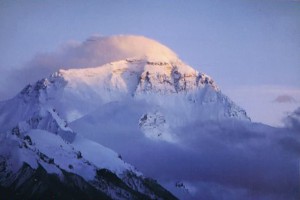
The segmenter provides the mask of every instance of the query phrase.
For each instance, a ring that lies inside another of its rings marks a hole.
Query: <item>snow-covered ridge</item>
[[[5,131],[1,132],[0,140],[13,140],[19,143],[19,148],[25,147],[25,149],[32,151],[26,156],[19,156],[19,161],[28,163],[34,170],[44,160],[37,159],[35,154],[43,153],[47,157],[55,159],[55,163],[65,170],[72,172],[73,168],[68,167],[66,163],[76,157],[72,156],[76,154],[76,152],[80,152],[80,158],[84,154],[85,164],[88,162],[93,163],[94,167],[101,168],[106,168],[118,174],[122,174],[126,171],[131,171],[140,175],[133,167],[121,160],[118,154],[111,150],[97,143],[85,139],[76,133],[69,127],[67,122],[61,118],[54,108],[47,108],[40,106],[35,113],[26,120],[17,122],[14,127]],[[84,174],[78,173],[76,173],[85,178]],[[19,151],[18,149],[10,149],[13,151]],[[66,159],[62,158],[64,154],[66,154]],[[94,173],[87,173],[90,177]],[[73,152],[71,157],[69,156],[70,152]],[[7,147],[8,152],[11,147]],[[21,155],[25,151],[20,151]],[[27,161],[29,157],[31,161]]]
[[[196,89],[198,87],[202,87],[207,84],[214,88],[215,90],[219,90],[213,79],[204,73],[200,73],[189,66],[180,61],[174,62],[155,62],[148,59],[147,60],[133,59],[127,59],[92,68],[77,69],[61,70],[57,73],[53,74],[52,77],[62,77],[70,84],[74,84],[79,81],[93,87],[106,86],[106,89],[123,91],[132,94],[140,92],[145,87],[145,84],[152,84],[152,92],[171,93],[177,93],[184,90],[187,91]]]
[[[113,101],[121,101],[127,98],[140,100],[143,99],[152,104],[161,106],[173,110],[178,108],[183,109],[189,119],[196,117],[194,112],[203,113],[203,119],[215,119],[231,117],[248,120],[246,112],[234,104],[229,98],[222,94],[219,88],[211,77],[203,73],[201,73],[179,60],[170,62],[147,59],[130,58],[106,64],[98,67],[78,69],[60,70],[50,76],[39,81],[34,85],[27,86],[18,97],[26,101],[37,102],[57,109],[64,119],[70,122],[80,118],[100,106]],[[194,114],[187,114],[193,112]]]
[[[31,198],[35,196],[43,196],[44,191],[49,189],[47,184],[52,183],[46,181],[46,185],[43,185],[46,177],[39,175],[34,175],[42,170],[49,176],[55,177],[62,186],[71,184],[77,187],[85,193],[86,184],[87,185],[100,193],[107,195],[107,199],[136,199],[136,195],[145,196],[142,198],[151,199],[157,199],[161,195],[159,190],[154,190],[149,186],[146,178],[145,178],[131,166],[120,159],[120,156],[111,150],[102,146],[97,143],[78,137],[71,144],[63,140],[58,136],[50,132],[39,129],[32,129],[25,133],[21,133],[15,130],[7,134],[0,134],[0,140],[3,145],[0,149],[0,186],[24,194],[26,198]],[[83,181],[67,182],[70,173]],[[170,199],[177,199],[164,189],[168,194]],[[29,188],[30,193],[25,193],[23,188]]]

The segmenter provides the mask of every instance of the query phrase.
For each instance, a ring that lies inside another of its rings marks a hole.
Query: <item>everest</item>
[[[259,152],[265,156],[269,155],[269,149],[264,151],[266,141],[281,140],[282,134],[274,136],[268,133],[284,131],[261,124],[253,124],[246,112],[225,95],[211,77],[184,63],[172,50],[153,40],[140,36],[92,37],[84,42],[88,50],[90,46],[100,50],[95,52],[101,64],[97,66],[64,67],[48,76],[26,86],[14,98],[0,102],[0,197],[4,195],[10,199],[54,199],[178,199],[220,199],[220,196],[208,195],[204,188],[211,188],[226,199],[231,199],[232,189],[239,181],[231,179],[224,175],[224,182],[216,177],[220,172],[220,168],[208,167],[213,163],[223,165],[224,173],[232,177],[234,167],[239,167],[239,162],[253,162],[253,166],[263,171],[265,167],[255,163],[255,156],[248,156],[248,150],[252,148],[252,153]],[[244,198],[255,187],[248,183],[241,183],[239,194]],[[209,155],[214,159],[232,157],[233,166],[224,164],[222,159],[217,160],[205,159]],[[291,186],[289,191],[294,195],[294,178],[286,178]],[[241,178],[246,180],[250,173],[243,168]],[[281,159],[293,166],[294,158],[285,158]],[[258,178],[248,181],[254,184],[260,182]],[[205,177],[205,168],[212,177]],[[272,196],[268,189],[263,195]],[[270,178],[274,174],[266,173],[265,177]],[[270,165],[278,160],[270,158]],[[263,182],[262,187],[266,186],[269,182]],[[289,137],[295,137],[293,131]],[[249,140],[242,140],[247,136]],[[279,170],[275,167],[273,171]]]

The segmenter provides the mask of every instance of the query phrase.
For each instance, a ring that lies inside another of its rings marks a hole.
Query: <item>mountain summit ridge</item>
[[[127,59],[106,64],[98,67],[77,69],[59,70],[47,78],[40,80],[36,84],[27,86],[20,94],[31,94],[40,89],[39,101],[43,104],[47,104],[58,100],[64,103],[72,101],[75,102],[89,104],[91,108],[87,108],[82,111],[73,107],[70,112],[64,115],[69,122],[79,118],[96,107],[100,105],[114,101],[119,101],[123,98],[144,99],[156,104],[162,104],[163,99],[166,98],[174,100],[182,98],[189,103],[199,104],[203,107],[207,104],[216,103],[227,104],[230,113],[223,113],[224,117],[237,117],[241,119],[249,119],[245,112],[237,106],[227,97],[221,93],[221,91],[212,78],[205,74],[199,72],[181,61],[171,62],[162,62],[137,59]],[[221,117],[219,113],[215,113],[217,118]]]

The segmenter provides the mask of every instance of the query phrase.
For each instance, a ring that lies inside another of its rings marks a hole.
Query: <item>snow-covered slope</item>
[[[83,116],[93,110],[98,106],[110,102],[123,100],[125,98],[143,99],[152,104],[171,110],[179,109],[184,117],[194,117],[202,115],[203,119],[219,119],[231,117],[245,120],[249,119],[244,111],[237,106],[222,93],[211,78],[204,74],[199,72],[179,61],[173,62],[152,62],[148,60],[131,60],[127,59],[102,66],[94,68],[66,70],[61,70],[50,77],[44,80],[47,87],[45,93],[46,100],[51,104],[62,106],[61,112],[66,119],[70,122]],[[58,90],[52,90],[55,86],[56,82],[63,83]],[[58,98],[53,100],[53,96]]]
[[[14,128],[5,132],[1,132],[0,137],[1,148],[0,149],[0,194],[7,194],[11,198],[44,198],[45,195],[53,195],[60,199],[60,196],[56,196],[58,192],[65,196],[64,191],[57,188],[49,188],[54,182],[70,190],[67,198],[77,199],[88,198],[121,199],[140,199],[167,198],[176,199],[171,194],[160,186],[155,182],[149,179],[145,179],[136,169],[122,160],[119,154],[99,144],[76,135],[72,129],[56,114],[54,110],[48,111],[41,109],[39,113],[35,113],[29,120],[19,122]],[[77,190],[81,196],[72,195],[72,190]],[[74,181],[72,188],[69,188],[70,182],[70,175]],[[94,192],[88,195],[89,190]],[[158,186],[159,190],[152,188]],[[90,188],[86,192],[85,188]],[[44,173],[43,177],[40,173]]]

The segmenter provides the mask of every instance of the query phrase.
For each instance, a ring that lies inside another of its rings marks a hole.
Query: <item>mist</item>
[[[138,128],[136,119],[140,118],[148,105],[129,103],[116,103],[112,106],[105,105],[105,111],[101,108],[93,113],[72,123],[71,126],[75,131],[120,153],[124,160],[132,164],[147,176],[155,178],[173,193],[184,199],[296,199],[300,198],[299,171],[300,146],[299,127],[290,116],[286,118],[290,123],[289,127],[279,128],[271,127],[263,124],[246,122],[242,123],[234,120],[222,121],[203,121],[199,119],[183,126],[172,129],[171,132],[177,142],[173,143],[157,140],[149,140]],[[184,184],[189,191],[189,195],[175,188],[177,182]]]

